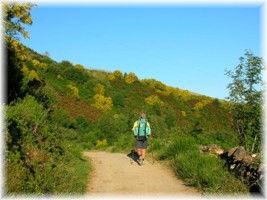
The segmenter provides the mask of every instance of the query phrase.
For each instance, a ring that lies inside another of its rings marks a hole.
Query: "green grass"
[[[246,194],[248,191],[247,187],[238,179],[229,173],[222,160],[214,155],[205,154],[201,153],[198,149],[198,145],[201,141],[192,136],[188,135],[181,135],[173,137],[171,144],[163,140],[158,140],[154,141],[151,147],[150,151],[154,151],[157,155],[157,159],[169,160],[173,169],[178,177],[185,181],[186,184],[193,186],[201,190],[206,194]]]
[[[196,151],[191,152],[183,153],[177,155],[172,161],[172,166],[176,173],[178,177],[182,178],[187,184],[195,187],[202,190],[206,193],[219,194],[247,193],[247,190],[244,184],[233,176],[225,169],[221,160],[214,156],[210,155],[203,155]]]
[[[122,135],[117,139],[119,140],[116,140],[112,146],[112,151],[115,152],[130,152],[134,147],[134,139],[132,135],[128,134],[124,134]]]

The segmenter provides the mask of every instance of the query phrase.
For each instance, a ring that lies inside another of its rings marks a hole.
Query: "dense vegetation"
[[[152,128],[153,139],[150,140],[150,149],[160,160],[169,160],[178,176],[182,178],[189,184],[211,193],[233,193],[246,192],[246,187],[236,178],[227,172],[222,162],[215,157],[199,154],[198,145],[202,144],[217,144],[226,148],[236,146],[240,143],[238,135],[233,128],[233,117],[230,109],[232,105],[228,102],[165,85],[157,80],[149,79],[139,80],[135,73],[123,73],[117,70],[113,72],[101,71],[87,68],[79,64],[74,64],[68,61],[57,62],[48,57],[24,46],[15,37],[11,30],[6,35],[6,44],[8,64],[8,84],[6,118],[6,139],[7,143],[6,154],[6,193],[71,193],[84,192],[90,167],[89,163],[82,156],[82,151],[86,149],[110,149],[114,151],[128,151],[133,148],[132,125],[142,111],[146,112]],[[16,8],[16,4],[10,4],[6,13],[19,13],[7,15],[20,19],[21,15],[25,22],[32,22],[23,18],[30,18],[30,6],[22,9]],[[26,8],[27,14],[18,15],[20,12],[25,13]]]

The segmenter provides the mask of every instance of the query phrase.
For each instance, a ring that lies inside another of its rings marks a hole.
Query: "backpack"
[[[144,121],[146,122],[141,122],[141,120],[139,120],[138,123],[138,127],[137,140],[142,141],[148,140],[147,139],[147,134],[146,130],[147,126],[147,120]],[[141,131],[140,128],[141,128],[140,124],[143,123],[145,123],[144,130],[145,134],[146,135],[142,136],[139,135]]]

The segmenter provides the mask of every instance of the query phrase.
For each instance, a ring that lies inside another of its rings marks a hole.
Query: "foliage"
[[[159,106],[163,105],[163,103],[157,95],[152,95],[148,97],[145,99],[145,101],[146,103],[153,106],[154,105],[161,105]]]
[[[120,70],[115,70],[114,72],[109,74],[108,77],[109,80],[112,81],[118,80],[122,79],[123,75],[122,72],[118,71]]]
[[[198,102],[194,105],[193,109],[196,111],[202,110],[205,106],[211,103],[211,100],[209,99],[204,99]]]
[[[232,102],[231,107],[233,118],[233,125],[240,138],[240,144],[245,146],[247,150],[254,151],[259,151],[261,147],[262,133],[262,119],[261,121],[262,109],[261,107],[262,103],[262,72],[263,68],[262,59],[258,57],[253,55],[250,51],[246,51],[244,57],[240,57],[240,62],[233,71],[228,71],[226,74],[233,80],[228,86],[229,91],[229,95],[228,99]]]
[[[125,102],[123,94],[119,93],[117,93],[113,98],[113,102],[114,106],[118,106],[123,107],[125,104]]]
[[[97,139],[95,148],[98,149],[104,149],[108,146],[107,141],[108,140],[104,139],[102,140],[98,140]]]
[[[76,98],[79,98],[79,91],[77,87],[71,84],[69,84],[68,87],[69,91],[68,89],[70,95],[71,95]]]
[[[129,129],[127,122],[128,121],[127,117],[123,114],[119,114],[110,112],[111,113],[107,113],[102,116],[98,123],[98,126],[100,130],[101,134],[99,138],[103,139],[106,138],[109,144],[111,144],[121,135],[126,133]]]
[[[116,79],[121,79],[123,75],[121,71],[117,70],[116,69],[113,73],[113,75],[114,75]]]
[[[85,70],[84,66],[80,64],[76,64],[75,67],[79,70],[83,72],[84,70],[85,72]]]
[[[199,154],[197,145],[204,144],[217,144],[226,148],[238,145],[236,136],[231,125],[236,116],[229,110],[235,105],[240,105],[240,110],[247,110],[246,114],[250,115],[251,110],[249,105],[254,101],[251,95],[247,95],[249,104],[240,104],[224,101],[193,93],[189,91],[167,86],[159,81],[151,79],[139,81],[134,73],[124,74],[117,70],[111,73],[101,70],[87,69],[79,63],[75,65],[68,61],[55,62],[46,55],[42,55],[23,45],[13,38],[20,32],[13,32],[6,42],[8,65],[8,97],[6,134],[7,138],[6,167],[7,176],[6,183],[8,193],[16,193],[61,194],[85,192],[90,165],[81,155],[82,151],[90,149],[105,149],[111,146],[112,151],[130,151],[134,145],[134,139],[131,131],[134,121],[138,118],[141,111],[145,111],[152,129],[153,139],[149,140],[149,151],[157,154],[160,159],[170,160],[176,173],[188,183],[200,188],[207,192],[216,193],[220,191],[225,193],[232,192],[245,191],[244,186],[227,172],[217,158]],[[249,80],[253,80],[253,73],[249,72]],[[252,119],[250,126],[257,124]],[[256,63],[252,59],[249,63]],[[230,184],[225,184],[227,180]]]
[[[177,175],[187,181],[188,184],[195,187],[203,189],[205,193],[222,194],[243,194],[247,192],[246,186],[224,169],[222,161],[217,158],[210,155],[202,155],[196,151],[192,151],[185,154],[178,154],[173,161],[172,165]]]
[[[62,77],[63,77],[74,82],[76,82],[80,84],[85,83],[88,77],[88,75],[85,70],[81,70],[81,68],[79,67],[74,66],[73,64],[68,61],[66,61],[64,60],[56,66],[54,66],[54,73],[62,75]]]
[[[22,3],[24,4],[18,3],[4,3],[3,6],[3,15],[5,31],[5,35],[13,38],[21,34],[26,38],[28,37],[28,32],[25,30],[24,25],[31,25],[32,23],[31,13],[30,12],[33,6],[33,4],[27,3]]]
[[[131,72],[125,76],[125,81],[127,84],[131,84],[139,79],[137,77],[133,72]]]
[[[102,111],[106,111],[111,110],[112,106],[113,106],[112,99],[109,97],[105,97],[104,95],[100,94],[96,94],[95,96],[94,94],[93,100],[94,98],[94,103],[92,105],[98,109]]]
[[[104,95],[105,91],[105,89],[104,85],[98,83],[95,87],[94,89],[95,93],[100,95]]]
[[[182,178],[188,184],[198,188],[202,190],[206,193],[219,194],[233,194],[246,193],[247,189],[245,185],[239,180],[231,175],[224,166],[223,162],[219,159],[214,156],[210,155],[201,154],[198,149],[197,145],[202,143],[199,140],[189,135],[181,134],[182,135],[173,136],[167,140],[165,139],[159,141],[161,142],[155,141],[153,143],[153,151],[156,151],[159,159],[167,159],[171,161],[171,166],[175,171],[178,177]],[[171,143],[167,143],[167,141],[171,141]]]
[[[133,135],[131,135],[128,131],[127,133],[119,135],[117,139],[113,144],[112,147],[112,151],[115,152],[122,152],[129,153],[132,149],[134,146],[135,139],[134,139]]]
[[[89,166],[87,161],[80,160],[79,149],[72,141],[75,132],[59,126],[55,126],[55,120],[48,118],[48,113],[41,104],[39,104],[33,96],[28,96],[14,104],[7,107],[7,151],[6,164],[7,172],[6,185],[8,194],[17,193],[35,193],[39,194],[50,193],[72,193],[83,192],[85,189],[85,184]],[[67,140],[68,136],[72,140]]]

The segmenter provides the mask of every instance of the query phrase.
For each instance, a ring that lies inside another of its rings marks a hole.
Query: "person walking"
[[[139,157],[137,161],[138,161],[139,165],[143,165],[144,159],[146,154],[146,150],[148,145],[148,139],[151,134],[151,130],[150,125],[146,117],[146,115],[145,113],[141,113],[140,118],[134,123],[133,130],[132,128],[136,141],[135,145],[136,151]]]

